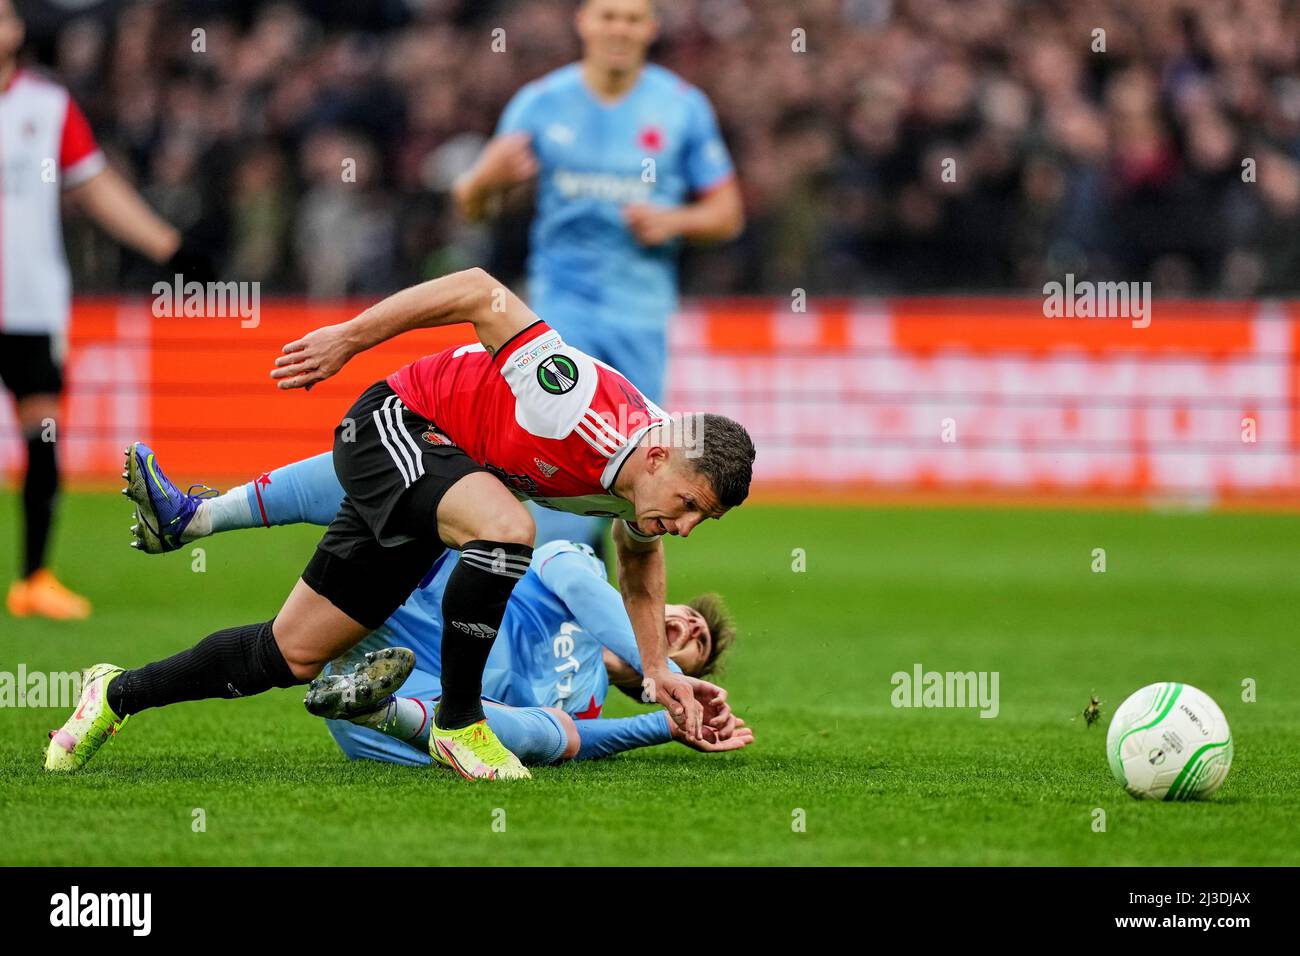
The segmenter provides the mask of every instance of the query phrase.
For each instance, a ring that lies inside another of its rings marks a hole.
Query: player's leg
[[[59,496],[60,480],[56,447],[59,430],[59,395],[62,390],[62,372],[51,335],[5,335],[0,343],[0,376],[14,396],[16,414],[24,439],[27,461],[22,490],[23,576],[10,587],[7,600],[9,612],[17,616],[37,615],[55,619],[84,619],[91,611],[90,602],[65,588],[47,567],[48,550]]]
[[[527,775],[514,756],[504,751],[485,721],[481,701],[483,672],[516,582],[526,573],[532,556],[535,527],[525,507],[491,473],[477,472],[464,476],[446,491],[436,509],[436,524],[443,542],[460,549],[460,559],[448,577],[442,600],[443,630],[441,660],[442,696],[433,719],[430,755],[468,777],[506,778]]]
[[[307,682],[326,664],[384,622],[416,587],[442,548],[430,529],[426,535],[380,543],[371,527],[386,528],[393,512],[409,505],[403,482],[384,471],[384,461],[391,462],[381,437],[373,424],[353,435],[351,428],[336,430],[335,463],[350,492],[278,615],[271,621],[218,631],[178,655],[128,671],[106,665],[84,689],[78,709],[52,741],[47,752],[47,770],[68,771],[81,768],[122,720],[143,710],[189,700],[243,697]],[[368,417],[369,404],[387,399],[373,386],[353,407],[348,422]],[[365,501],[366,515],[358,509],[354,495]],[[468,467],[458,458],[452,465],[463,470]]]
[[[482,674],[515,584],[526,572],[531,561],[535,527],[527,511],[494,475],[482,472],[465,476],[448,490],[437,507],[437,527],[444,542],[461,550],[460,559],[450,575],[443,595],[442,697],[434,723],[441,729],[456,729],[484,719],[480,702]]]
[[[355,574],[338,577],[331,591],[331,580],[304,579],[335,604],[372,628],[379,627],[419,584],[446,545],[462,552],[443,589],[441,671],[444,694],[432,740],[433,756],[470,778],[511,779],[529,776],[517,759],[502,747],[484,721],[480,701],[482,672],[515,583],[526,571],[531,560],[534,529],[526,510],[500,481],[458,447],[435,437],[436,425],[411,413],[385,381],[369,388],[349,413],[350,432],[336,431],[334,465],[348,496],[317,551],[334,560],[358,559]],[[364,518],[364,533],[335,534],[349,512]],[[403,589],[398,600],[378,602],[373,599],[400,578]],[[362,581],[360,591],[349,595],[344,586],[349,578]]]
[[[17,400],[16,411],[26,448],[27,460],[22,492],[24,525],[23,578],[29,579],[46,566],[48,546],[58,499],[60,482],[56,446],[58,423],[58,396],[54,394],[27,395]]]
[[[255,480],[218,494],[198,484],[183,491],[169,479],[153,451],[144,443],[135,443],[127,449],[126,492],[137,508],[133,546],[148,553],[163,553],[202,537],[230,530],[300,523],[329,525],[339,508],[345,493],[335,473],[332,453],[325,453],[264,473]]]
[[[437,695],[405,696],[417,692],[404,687],[402,696],[394,696],[374,710],[352,718],[328,720],[329,730],[343,752],[352,759],[369,759],[415,766],[429,763],[430,715],[436,705]],[[516,708],[484,700],[483,707],[488,725],[500,741],[527,766],[544,766],[570,759],[578,752],[579,742],[573,719],[557,709],[536,707]]]
[[[412,766],[426,766],[433,762],[429,752],[429,730],[436,701],[441,694],[441,686],[436,676],[418,668],[400,686],[400,697],[390,693],[369,707],[353,703],[357,695],[353,694],[351,700],[336,693],[336,687],[347,674],[323,676],[314,681],[305,701],[308,711],[325,719],[330,733],[344,754],[352,759],[366,759]]]
[[[126,718],[148,709],[194,700],[240,698],[306,683],[333,656],[350,648],[369,631],[299,580],[275,620],[219,630],[192,647],[170,657],[128,670],[106,664],[87,671],[77,709],[59,731],[51,734],[45,769],[65,773],[82,768]]]

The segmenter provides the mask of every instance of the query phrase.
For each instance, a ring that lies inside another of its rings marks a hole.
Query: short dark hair
[[[686,457],[695,472],[707,478],[721,505],[726,508],[739,506],[748,496],[756,453],[754,444],[746,429],[739,423],[725,416],[709,413],[697,413],[694,423],[699,440],[691,445]]]
[[[708,657],[694,676],[703,677],[713,674],[719,670],[722,656],[733,645],[736,638],[736,626],[732,615],[720,595],[713,593],[704,593],[685,603],[704,618],[711,634],[711,649]]]

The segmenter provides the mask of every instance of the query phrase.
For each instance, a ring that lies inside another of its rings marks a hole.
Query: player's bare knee
[[[574,758],[579,751],[581,743],[576,723],[572,717],[561,709],[547,707],[546,711],[556,717],[564,731],[566,736],[565,748],[560,756],[559,760],[569,760]]]
[[[532,547],[536,536],[535,522],[532,515],[521,505],[484,522],[479,535],[479,539],[505,544],[514,544]]]
[[[295,677],[301,680],[310,680],[319,675],[328,661],[322,654],[290,626],[281,626],[278,618],[272,629],[277,647],[286,664]]]

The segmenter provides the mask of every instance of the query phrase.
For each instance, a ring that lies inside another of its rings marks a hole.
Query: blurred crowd
[[[1280,0],[658,0],[664,30],[652,57],[701,87],[712,98],[741,177],[749,224],[744,237],[724,247],[689,251],[683,279],[689,293],[865,293],[940,290],[1035,290],[1070,271],[1080,278],[1150,280],[1158,293],[1247,295],[1300,290],[1300,2]],[[566,0],[310,0],[269,4],[219,0],[124,3],[69,22],[36,48],[84,107],[103,146],[167,218],[202,238],[230,277],[262,280],[267,291],[370,295],[475,262],[518,277],[526,247],[527,197],[488,228],[457,222],[446,189],[490,135],[506,101],[523,83],[579,55]],[[69,248],[82,290],[120,288],[137,268],[89,228],[69,226]],[[504,29],[506,50],[492,52],[494,29]],[[353,160],[354,182],[339,174]]]

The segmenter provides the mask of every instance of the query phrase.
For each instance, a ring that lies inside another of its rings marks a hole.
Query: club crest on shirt
[[[578,380],[578,369],[576,363],[566,355],[558,354],[547,358],[540,363],[537,370],[537,379],[540,386],[547,392],[554,395],[562,395],[576,387]]]
[[[664,147],[664,137],[662,131],[657,126],[651,125],[644,126],[638,136],[638,145],[644,149],[654,152],[662,151]]]

